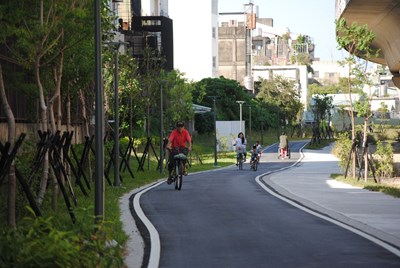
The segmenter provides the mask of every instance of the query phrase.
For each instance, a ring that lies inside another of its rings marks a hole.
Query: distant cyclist
[[[239,132],[238,136],[235,141],[233,145],[235,146],[237,154],[237,160],[239,156],[239,153],[242,153],[244,157],[244,161],[246,161],[246,146],[247,142],[244,136],[243,132]]]
[[[169,174],[167,183],[172,183],[172,171],[174,167],[174,155],[181,153],[187,154],[192,148],[192,143],[190,135],[188,131],[184,128],[184,124],[181,120],[176,123],[176,129],[172,131],[168,141],[167,148],[169,151],[169,159],[168,170]],[[187,175],[187,171],[186,160],[184,160],[184,175]]]
[[[258,156],[257,160],[260,161],[260,159],[262,152],[262,147],[260,143],[258,142],[260,141],[256,141],[256,143],[254,144],[256,147],[256,151],[257,149]]]
[[[288,137],[287,136],[285,132],[282,132],[281,136],[279,138],[279,153],[280,153],[282,157],[286,157],[289,147]]]
[[[255,160],[259,161],[259,152],[258,152],[256,144],[254,144],[252,149],[251,154],[250,165],[252,165],[254,161],[257,161]]]

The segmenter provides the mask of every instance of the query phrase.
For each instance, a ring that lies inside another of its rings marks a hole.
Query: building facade
[[[256,25],[251,31],[251,65],[254,82],[257,82],[257,75],[253,75],[255,66],[280,66],[299,65],[298,59],[302,55],[309,58],[310,60],[314,59],[314,45],[313,41],[309,36],[292,33],[288,28],[277,28],[273,27],[273,19],[269,18],[258,18],[258,9],[256,8],[255,17],[256,15]],[[244,85],[246,76],[246,49],[248,45],[246,38],[247,13],[243,12],[228,12],[224,13],[219,13],[219,26],[218,30],[219,36],[218,42],[219,52],[219,75],[235,80]],[[259,72],[260,68],[256,71]]]
[[[218,48],[217,44],[218,36],[218,0],[195,1],[169,0],[169,8],[168,6],[169,17],[173,20],[174,26],[174,64],[175,68],[184,73],[186,78],[196,81],[209,77],[218,77]]]

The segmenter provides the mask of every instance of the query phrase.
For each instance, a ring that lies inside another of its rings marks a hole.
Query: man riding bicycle
[[[168,141],[167,148],[169,151],[168,171],[169,173],[167,182],[170,183],[172,182],[172,171],[174,167],[174,155],[181,153],[187,155],[188,151],[191,151],[192,147],[192,143],[190,135],[188,131],[184,128],[184,124],[181,120],[176,123],[176,129],[172,131]],[[187,171],[186,160],[184,160],[184,175],[187,176]],[[185,146],[188,144],[188,147]]]

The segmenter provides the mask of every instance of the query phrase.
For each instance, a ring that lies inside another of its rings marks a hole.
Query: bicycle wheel
[[[181,190],[183,177],[183,165],[182,161],[177,161],[176,166],[176,173],[175,188],[177,190]]]
[[[239,170],[242,170],[243,168],[243,156],[240,152],[239,157],[238,163],[239,165]]]
[[[256,171],[257,171],[258,166],[258,162],[256,159],[253,164],[253,170]]]

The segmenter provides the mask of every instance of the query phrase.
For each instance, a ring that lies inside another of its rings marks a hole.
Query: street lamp
[[[242,132],[242,105],[246,102],[244,101],[236,101],[236,103],[239,103],[240,107],[240,132]]]
[[[216,118],[216,96],[208,96],[213,99],[213,108],[214,126],[214,166],[218,166],[217,159],[217,135]]]
[[[115,42],[103,42],[108,45],[113,46],[114,50],[114,127],[114,165],[114,186],[120,186],[121,182],[120,180],[119,167],[119,153],[120,149],[119,144],[119,116],[118,112],[119,108],[119,103],[118,90],[119,86],[118,73],[119,69],[118,62],[118,55],[119,49],[121,45],[128,45],[128,42],[119,41]]]
[[[101,47],[101,29],[100,6],[100,0],[94,0],[95,22],[95,85],[95,134],[95,179],[94,177],[95,185],[94,207],[95,221],[98,223],[103,221],[104,215],[104,155],[103,132],[104,113],[103,100],[104,90],[101,82],[102,80],[101,72],[102,74]]]
[[[160,87],[160,158],[159,162],[160,168],[160,172],[162,175],[163,171],[164,153],[164,133],[163,114],[163,87],[162,83],[165,81],[160,81],[160,82],[156,80]]]
[[[252,145],[252,127],[251,108],[252,108],[249,104],[249,137],[250,135],[249,140],[251,147]]]

